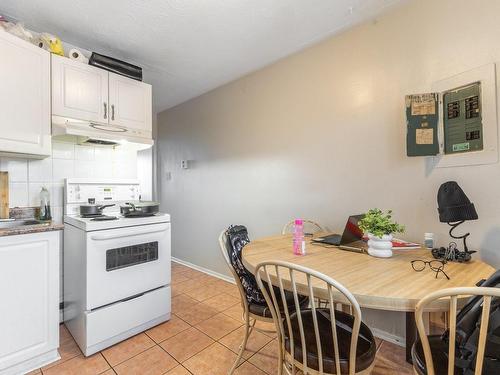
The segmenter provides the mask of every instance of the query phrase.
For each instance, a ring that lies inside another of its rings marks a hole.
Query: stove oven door
[[[171,254],[170,241],[170,223],[165,223],[154,224],[96,231],[87,233],[87,311],[126,299],[129,299],[156,288],[170,284],[171,276],[170,258]]]

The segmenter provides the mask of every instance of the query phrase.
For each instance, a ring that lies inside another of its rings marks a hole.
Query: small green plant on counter
[[[390,210],[384,214],[379,208],[375,208],[369,210],[365,215],[363,219],[359,221],[359,226],[365,233],[369,233],[379,237],[393,233],[403,233],[405,229],[404,226],[397,223],[392,220],[392,211]]]

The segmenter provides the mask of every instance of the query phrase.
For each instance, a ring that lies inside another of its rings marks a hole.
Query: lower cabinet
[[[59,333],[59,232],[55,231],[0,237],[0,375],[22,374],[58,359]]]

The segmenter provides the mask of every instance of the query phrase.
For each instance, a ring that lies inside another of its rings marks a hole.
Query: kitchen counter
[[[53,231],[64,230],[64,224],[48,223],[44,223],[42,224],[26,225],[22,225],[14,227],[6,228],[0,228],[0,237],[7,236],[27,234],[44,232]]]

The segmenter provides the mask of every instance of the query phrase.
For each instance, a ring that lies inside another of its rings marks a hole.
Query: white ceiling
[[[0,0],[0,14],[22,21],[30,29],[49,32],[74,45],[131,62],[143,67],[146,82],[153,83],[155,112],[169,108],[260,68],[316,42],[358,23],[375,17],[403,0],[70,0]]]

